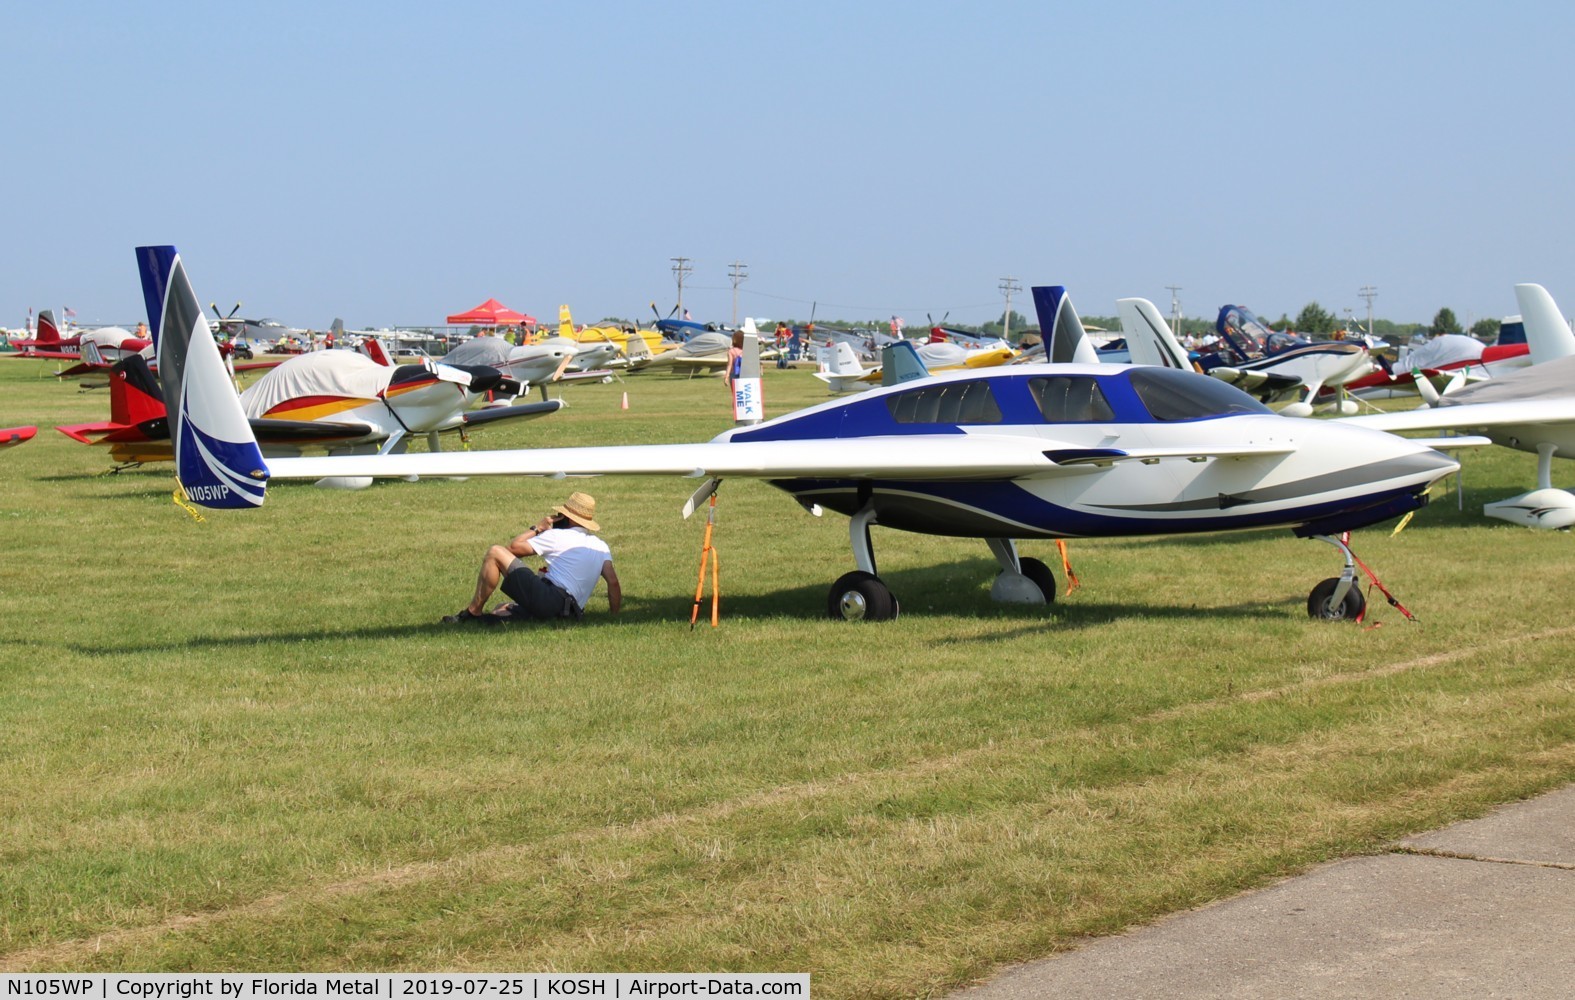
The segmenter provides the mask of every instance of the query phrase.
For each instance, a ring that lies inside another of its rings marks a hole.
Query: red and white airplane
[[[426,434],[431,450],[439,450],[439,433],[457,430],[464,434],[473,428],[500,420],[534,418],[555,412],[565,404],[560,400],[469,410],[488,390],[518,388],[518,384],[488,368],[462,369],[444,365],[407,365],[388,368],[348,351],[325,351],[291,357],[243,393],[240,399],[252,430],[265,452],[272,456],[297,456],[306,448],[326,449],[335,454],[403,453],[411,434]],[[59,426],[55,429],[81,443],[108,447],[113,460],[123,467],[173,458],[165,403],[159,380],[139,354],[116,363],[109,371],[111,415],[106,422]],[[357,489],[371,482],[357,478],[326,481],[321,485]]]
[[[61,360],[80,360],[91,355],[110,364],[128,355],[151,349],[152,341],[118,327],[107,327],[86,331],[63,338],[51,310],[40,311],[37,327],[37,337],[30,339],[13,340],[11,345],[20,351],[13,357],[41,358]]]
[[[1525,342],[1485,345],[1472,336],[1443,334],[1403,354],[1394,372],[1376,372],[1345,387],[1355,394],[1365,396],[1417,395],[1415,376],[1418,371],[1437,388],[1448,391],[1447,386],[1476,383],[1526,367],[1575,353],[1575,336],[1559,314],[1557,305],[1542,286],[1528,283],[1514,286],[1521,314],[1518,318],[1525,331]]]

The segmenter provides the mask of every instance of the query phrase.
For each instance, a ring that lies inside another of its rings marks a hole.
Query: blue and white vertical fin
[[[167,408],[179,482],[190,502],[212,508],[249,508],[263,504],[269,472],[177,251],[173,246],[148,246],[136,250],[150,328],[156,346],[160,381]]]
[[[1046,361],[1053,363],[1098,363],[1099,357],[1076,313],[1064,286],[1033,286],[1032,291],[1046,353]]]

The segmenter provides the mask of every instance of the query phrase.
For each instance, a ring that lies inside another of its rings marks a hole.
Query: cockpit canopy
[[[1228,304],[1221,309],[1216,325],[1217,331],[1233,351],[1246,359],[1256,359],[1300,347],[1308,346],[1309,342],[1289,333],[1274,331],[1247,308]]]
[[[896,424],[957,425],[1012,423],[1030,419],[1019,401],[1024,383],[1039,418],[1050,424],[1189,421],[1237,414],[1273,412],[1252,398],[1229,384],[1196,373],[1163,368],[1136,367],[1109,374],[1057,374],[1007,380],[983,378],[920,385],[884,396],[883,404]]]

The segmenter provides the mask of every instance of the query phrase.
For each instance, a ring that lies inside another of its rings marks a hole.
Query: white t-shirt
[[[528,539],[532,549],[547,561],[546,578],[572,595],[583,610],[601,575],[603,564],[612,561],[610,549],[603,540],[580,527],[550,529]]]

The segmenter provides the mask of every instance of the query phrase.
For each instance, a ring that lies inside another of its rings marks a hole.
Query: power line
[[[878,313],[922,312],[926,310],[935,311],[974,309],[992,307],[996,305],[996,301],[965,304],[954,304],[938,306],[908,305],[899,306],[887,305],[882,306],[841,303],[833,303],[820,300],[775,294],[752,289],[744,294],[786,302],[805,304],[818,303],[832,308],[857,310]],[[706,286],[689,284],[688,287],[693,290],[727,291],[727,286]]]

